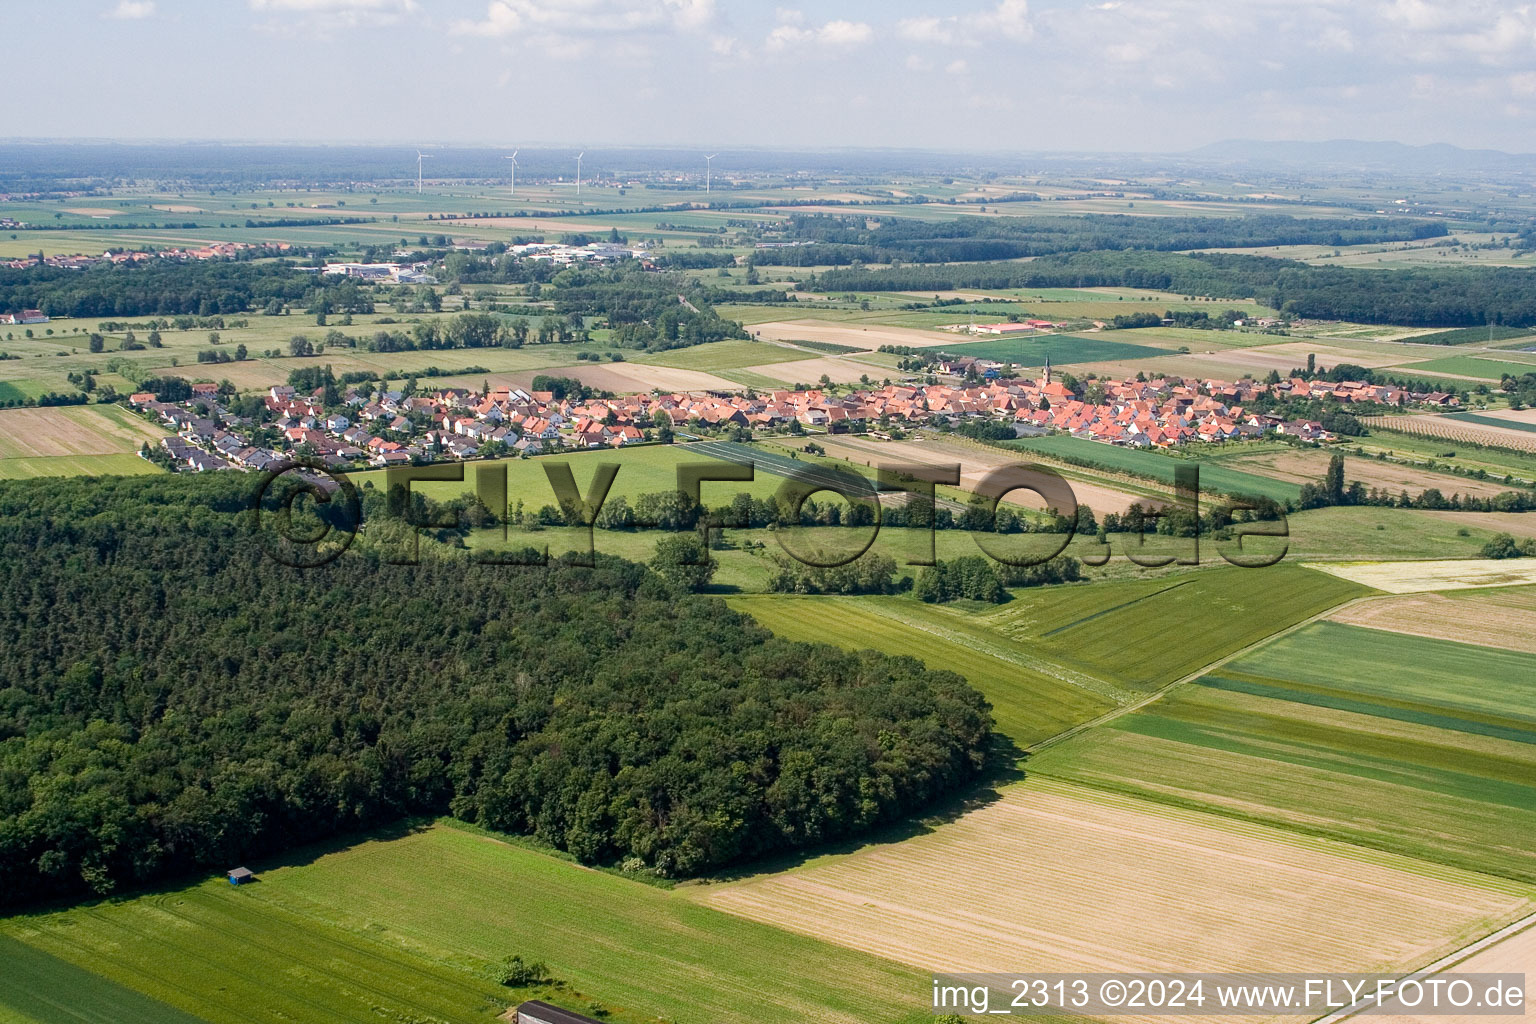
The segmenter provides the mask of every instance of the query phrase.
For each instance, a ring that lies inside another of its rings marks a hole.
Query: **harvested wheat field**
[[[1499,942],[1485,948],[1437,973],[1524,973],[1526,977],[1524,1015],[1516,1018],[1499,1018],[1481,1014],[1462,1014],[1418,1016],[1388,1012],[1384,1014],[1373,1013],[1353,1019],[1380,1024],[1488,1024],[1489,1020],[1510,1019],[1528,1019],[1536,1014],[1536,957],[1536,922]]]
[[[824,374],[834,383],[850,383],[859,381],[862,376],[870,376],[873,380],[882,373],[882,368],[833,357],[815,358],[761,365],[747,368],[751,372],[790,384],[799,383],[816,384]]]
[[[511,374],[506,377],[525,388],[530,387],[534,377],[541,375],[576,378],[589,387],[620,393],[646,392],[655,389],[669,392],[742,391],[742,386],[710,373],[648,364],[623,362],[557,367]]]
[[[942,441],[897,441],[885,442],[846,435],[827,435],[816,440],[830,456],[873,467],[882,464],[910,464],[936,466],[959,464],[961,468],[960,487],[972,491],[988,473],[1000,467],[1026,464],[1027,453],[1012,454],[1000,449],[946,443]],[[1069,477],[1068,481],[1079,504],[1089,505],[1098,515],[1108,512],[1123,512],[1133,503],[1150,501],[1148,496],[1097,482]],[[1005,502],[1023,507],[1042,509],[1045,503],[1032,492],[1019,490],[1004,497]]]
[[[1418,467],[1366,458],[1345,457],[1345,476],[1348,481],[1359,481],[1368,488],[1383,488],[1395,494],[1404,489],[1416,494],[1429,488],[1437,488],[1448,496],[1454,494],[1488,497],[1510,490],[1510,485],[1498,481],[1482,480],[1431,471]],[[1322,482],[1331,454],[1321,450],[1292,450],[1246,455],[1221,460],[1221,465],[1299,484]]]
[[[1458,590],[1485,587],[1500,587],[1536,584],[1536,565],[1522,560],[1476,559],[1387,562],[1304,563],[1306,566],[1392,594]]]
[[[1521,410],[1505,409],[1484,412],[1479,414],[1487,418],[1507,421],[1511,423],[1536,426],[1536,408],[1526,408]],[[1532,365],[1532,371],[1536,373],[1536,365]]]
[[[1394,971],[1425,965],[1523,915],[1536,905],[1530,892],[1508,881],[1051,780],[1038,778],[1005,789],[999,798],[921,836],[815,862],[803,868],[703,889],[697,898],[715,908],[936,972]]]
[[[1308,354],[1315,354],[1319,367],[1331,367],[1341,362],[1373,368],[1396,365],[1404,359],[1400,345],[1389,348],[1378,346],[1373,348],[1363,345],[1356,347],[1346,347],[1342,344],[1332,346],[1314,341],[1284,342],[1266,349],[1275,355],[1288,357],[1291,361],[1288,368],[1299,368],[1305,366]],[[1278,371],[1285,375],[1287,368],[1282,368]]]
[[[0,458],[32,458],[56,456],[101,455],[136,452],[144,442],[156,443],[166,432],[115,406],[74,406],[0,410]]]
[[[1329,616],[1333,621],[1387,631],[1536,654],[1536,587],[1464,592],[1454,596],[1432,593],[1387,597],[1350,604]]]
[[[1462,526],[1502,533],[1508,533],[1516,537],[1536,537],[1536,515],[1516,513],[1422,510],[1420,514],[1441,519]]]
[[[754,336],[769,340],[793,341],[802,340],[831,343],[873,351],[884,345],[896,345],[918,347],[931,347],[956,344],[961,341],[974,339],[958,339],[955,335],[943,332],[884,326],[847,326],[825,321],[811,320],[778,321],[755,324],[749,327]]]

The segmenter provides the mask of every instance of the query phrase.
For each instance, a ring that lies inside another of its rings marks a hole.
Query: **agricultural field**
[[[782,595],[755,595],[728,598],[731,607],[748,614],[776,634],[794,640],[829,643],[849,649],[869,648],[918,658],[930,667],[958,672],[983,693],[993,708],[997,730],[1022,748],[1102,714],[1121,703],[1128,696],[1097,679],[1064,670],[1022,645],[989,629],[984,615],[924,604],[905,597],[813,597]]]
[[[1287,515],[1287,560],[1342,562],[1383,561],[1404,564],[1397,572],[1412,571],[1413,560],[1437,561],[1479,558],[1482,548],[1498,533],[1521,528],[1532,517],[1522,514],[1447,512],[1369,506],[1337,506],[1308,510]]]
[[[1048,360],[1055,366],[1065,366],[1111,360],[1131,360],[1165,355],[1167,350],[1101,336],[1052,334],[1025,338],[1002,338],[978,341],[964,340],[944,350],[956,355],[1012,363],[1019,366],[1041,366]]]
[[[814,386],[825,375],[833,384],[849,384],[858,382],[864,377],[877,378],[883,376],[880,368],[869,364],[835,356],[816,357],[749,367],[749,372],[762,377],[776,380],[787,386],[799,383]]]
[[[1524,882],[1536,881],[1536,856],[1527,839],[1536,827],[1536,655],[1327,622],[1314,621],[1168,694],[1160,701],[1053,747],[1028,762],[1034,773],[1186,807],[1197,808]]]
[[[161,471],[135,455],[144,443],[156,444],[166,432],[115,405],[84,405],[0,410],[0,478],[153,473]]]
[[[1457,590],[1486,587],[1517,586],[1536,582],[1536,566],[1522,560],[1465,558],[1457,559],[1393,562],[1351,562],[1317,563],[1315,568],[1384,592],[1397,594]]]
[[[1436,331],[1412,335],[1410,340],[1417,344],[1458,345],[1479,343],[1490,344],[1494,342],[1532,337],[1530,329],[1495,325],[1484,327],[1472,327],[1459,329]]]
[[[974,621],[1064,668],[1088,674],[1125,691],[1149,693],[1368,591],[1357,585],[1282,562],[1259,570],[1225,566],[1156,577],[1022,590],[991,614],[971,617]],[[1201,622],[1201,629],[1189,630],[1190,622]]]
[[[492,376],[494,382],[515,384],[526,389],[530,387],[534,378],[540,374],[576,378],[589,387],[621,394],[659,390],[669,392],[681,391],[740,390],[733,382],[711,373],[667,366],[624,361],[556,366]]]
[[[587,868],[478,833],[438,825],[346,846],[308,850],[288,864],[255,865],[260,882],[235,889],[222,880],[92,906],[13,917],[0,921],[0,944],[24,943],[31,972],[0,977],[0,1019],[58,997],[60,980],[80,984],[81,998],[100,1002],[120,986],[138,994],[128,1009],[162,1004],[171,1010],[139,1019],[246,1024],[253,1006],[268,1007],[294,1023],[374,1019],[491,1024],[512,1002],[541,995],[589,1012],[599,1006],[617,1024],[665,1020],[757,1024],[767,992],[778,1010],[820,1024],[918,1024],[927,987],[926,976],[890,962],[711,910],[684,895]],[[507,989],[488,980],[489,968],[511,954],[541,961],[566,988]]]
[[[1447,968],[1447,972],[1464,973],[1524,973],[1527,979],[1524,1016],[1529,1017],[1536,1013],[1536,991],[1529,983],[1531,978],[1530,965],[1536,962],[1536,926],[1528,926],[1462,960],[1456,962]],[[1487,1016],[1483,1014],[1414,1015],[1399,1005],[1389,1003],[1384,1014],[1376,1018],[1380,1024],[1486,1024]]]
[[[787,346],[739,340],[727,340],[703,345],[648,354],[625,354],[631,362],[705,372],[713,372],[806,359],[807,351]]]
[[[414,481],[412,490],[435,500],[446,500],[474,491],[477,472],[483,468],[506,469],[508,503],[515,506],[520,500],[530,513],[547,504],[557,504],[544,465],[568,464],[578,487],[584,495],[600,464],[613,463],[620,466],[609,493],[609,500],[622,496],[633,503],[640,494],[676,491],[678,466],[725,461],[691,444],[629,446],[622,449],[576,451],[525,459],[518,458],[462,464],[445,464],[444,469],[463,468],[464,481]],[[742,490],[764,499],[775,492],[784,480],[760,470],[753,481],[702,483],[702,500],[707,504],[722,504]],[[367,470],[350,474],[350,478],[358,487],[386,487],[387,470]]]
[[[1432,961],[1532,908],[1531,891],[1500,879],[1346,846],[1034,775],[958,818],[898,844],[867,847],[851,854],[825,857],[789,871],[702,889],[699,899],[712,907],[809,936],[827,936],[854,949],[939,972],[994,971],[1008,964],[1026,964],[1029,971],[1297,971],[1394,970]]]
[[[1518,430],[1530,433],[1536,433],[1536,421],[1529,414],[1531,410],[1506,410],[1499,410],[1503,415],[1467,412],[1449,414],[1446,418],[1454,422]]]
[[[1488,497],[1511,490],[1503,481],[1485,480],[1432,471],[1427,468],[1382,460],[1346,456],[1344,466],[1346,481],[1360,481],[1368,489],[1383,489],[1395,495],[1404,490],[1414,495],[1431,488],[1439,489],[1446,497],[1455,494]],[[1202,478],[1209,467],[1218,466],[1299,484],[1317,483],[1323,479],[1331,457],[1329,452],[1317,449],[1291,449],[1211,458],[1202,462]]]
[[[844,459],[855,467],[876,467],[883,464],[912,464],[928,466],[960,465],[960,489],[974,491],[988,474],[1002,467],[1023,464],[1027,459],[1005,449],[974,443],[961,438],[929,435],[919,440],[887,441],[850,435],[824,435],[814,440],[829,456]],[[1061,472],[1068,481],[1078,502],[1090,506],[1096,513],[1123,512],[1131,503],[1171,499],[1172,491],[1148,481],[1129,483],[1109,482],[1069,468]],[[1029,508],[1044,508],[1044,501],[1032,492],[1022,491],[1009,492],[1003,499],[1009,503]]]
[[[1364,418],[1363,422],[1374,431],[1378,428],[1412,437],[1441,441],[1467,443],[1506,448],[1525,453],[1536,453],[1536,435],[1520,423],[1505,423],[1485,417],[1469,420],[1464,413],[1460,418],[1444,415],[1399,415]]]
[[[1175,469],[1180,466],[1199,466],[1201,490],[1220,493],[1257,495],[1280,501],[1296,500],[1300,492],[1299,484],[1229,468],[1218,459],[1186,460],[1159,453],[1115,446],[1073,437],[1053,435],[1007,442],[1007,446],[1024,454],[1050,458],[1086,460],[1113,471],[1123,472],[1138,477],[1150,477],[1170,487],[1174,484]]]
[[[1536,372],[1536,364],[1484,358],[1473,356],[1451,356],[1428,361],[1403,364],[1396,368],[1404,373],[1421,373],[1471,378],[1492,382],[1506,375],[1517,376]]]
[[[846,325],[815,320],[799,319],[790,321],[778,320],[750,323],[747,328],[756,338],[793,342],[803,340],[830,343],[856,349],[871,351],[887,345],[919,347],[951,346],[955,344],[957,335],[945,332],[875,325],[871,326]],[[720,315],[730,315],[723,308]]]
[[[1330,620],[1350,625],[1487,647],[1536,654],[1536,587],[1513,587],[1487,590],[1466,590],[1448,593],[1428,593],[1387,597],[1354,603],[1330,615]]]

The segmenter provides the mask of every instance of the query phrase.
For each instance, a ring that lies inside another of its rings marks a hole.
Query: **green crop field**
[[[944,351],[959,355],[1031,366],[1043,365],[1048,357],[1055,366],[1113,360],[1126,360],[1169,355],[1166,349],[1095,337],[1064,335],[1046,335],[1026,338],[1001,338],[983,341],[963,342],[952,346],[944,345]]]
[[[991,628],[1038,655],[1130,691],[1145,692],[1164,686],[1219,659],[1369,590],[1308,569],[1282,563],[1265,568],[1220,567],[1161,577],[1025,590],[989,617]]]
[[[1491,327],[1475,327],[1440,331],[1426,334],[1415,335],[1404,340],[1417,344],[1455,345],[1473,343],[1484,343],[1526,337],[1534,333],[1528,328],[1520,328],[1495,325]]]
[[[755,1023],[764,1019],[766,997],[775,1013],[817,1022],[921,1022],[928,982],[918,971],[699,906],[682,890],[666,891],[460,829],[440,826],[326,852],[313,850],[292,865],[259,870],[260,882],[236,889],[221,880],[129,900],[0,920],[0,934],[25,944],[32,971],[0,975],[0,1016],[58,998],[61,980],[73,998],[89,1001],[118,985],[212,1024],[246,1024],[254,1006],[294,1023],[368,1020],[489,1024],[512,1003],[533,994],[591,1013],[593,1000],[615,1021]],[[542,961],[567,990],[503,988],[487,979],[488,968],[513,954]],[[169,1011],[157,1019],[179,1024],[187,1018]]]
[[[1470,413],[1447,414],[1444,418],[1448,420],[1475,423],[1487,426],[1494,426],[1532,433],[1536,433],[1536,423],[1523,422],[1519,420],[1505,419]]]
[[[135,454],[106,454],[102,455],[71,455],[28,458],[0,458],[0,479],[27,479],[41,477],[149,475],[164,472],[160,468]]]
[[[1325,622],[1311,624],[1126,717],[1069,740],[1031,760],[1030,770],[1159,800],[1221,812],[1527,882],[1536,881],[1536,852],[1529,840],[1536,831],[1536,656]]]
[[[1115,446],[1063,435],[1053,435],[1006,442],[1009,447],[1056,457],[1086,460],[1114,471],[1152,477],[1171,486],[1174,481],[1175,469],[1180,466],[1199,465],[1201,491],[1268,497],[1277,501],[1295,500],[1301,494],[1299,485],[1233,469],[1209,460],[1193,462],[1154,452]]]
[[[1519,376],[1525,374],[1536,374],[1536,364],[1529,363],[1487,359],[1474,356],[1452,356],[1444,358],[1401,365],[1393,369],[1406,373],[1452,374],[1458,376],[1473,377],[1496,382],[1504,375]]]
[[[6,935],[0,933],[0,962],[6,967],[0,975],[0,1022],[7,1024],[34,1024],[56,1020],[95,1024],[202,1024],[202,1020]]]
[[[1021,747],[1037,742],[1117,706],[1113,689],[1095,680],[1073,676],[1042,660],[1030,649],[988,629],[988,616],[926,604],[904,597],[847,597],[762,595],[727,599],[733,608],[748,613],[776,634],[790,639],[829,643],[848,649],[873,648],[889,654],[909,655],[925,662],[929,667],[959,672],[991,702],[998,730]]]
[[[708,372],[733,369],[810,358],[813,354],[800,350],[770,343],[739,340],[728,340],[634,357],[635,362]]]
[[[1156,577],[1014,590],[1012,600],[998,607],[928,605],[908,597],[810,597],[756,596],[730,599],[731,605],[754,616],[772,631],[793,639],[825,642],[852,649],[867,647],[908,655],[963,675],[992,702],[999,731],[1021,746],[1033,744],[1178,679],[1308,617],[1369,591],[1357,585],[1296,566],[1278,565],[1263,569],[1217,568]]]

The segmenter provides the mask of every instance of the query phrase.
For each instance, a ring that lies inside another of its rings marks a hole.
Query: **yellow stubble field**
[[[1532,893],[1509,881],[1037,777],[1002,790],[999,798],[915,838],[821,859],[789,871],[699,889],[697,898],[714,908],[936,972],[1392,971],[1422,967],[1536,908]]]

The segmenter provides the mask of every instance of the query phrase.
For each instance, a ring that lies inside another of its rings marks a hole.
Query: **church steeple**
[[[1045,362],[1044,371],[1043,384],[1047,384],[1051,383],[1052,377],[1052,369],[1049,355],[1047,353]]]

